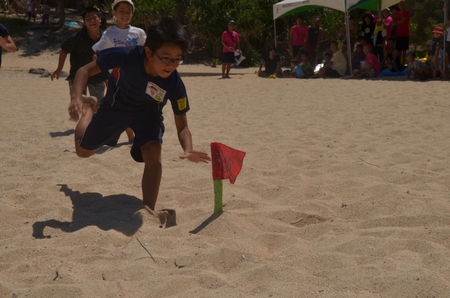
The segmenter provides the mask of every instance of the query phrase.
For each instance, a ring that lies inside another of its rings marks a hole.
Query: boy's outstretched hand
[[[74,122],[78,121],[81,115],[85,116],[86,112],[86,109],[90,108],[94,112],[96,111],[96,107],[97,101],[95,97],[82,95],[82,99],[75,99],[71,100],[69,106],[68,110],[70,117]]]
[[[186,154],[180,156],[180,159],[188,159],[189,161],[196,162],[202,162],[207,163],[212,160],[211,159],[207,153],[198,151],[192,151],[185,153]]]

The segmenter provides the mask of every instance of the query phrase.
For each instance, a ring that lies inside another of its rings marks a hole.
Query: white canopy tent
[[[346,17],[346,31],[348,37],[349,35],[349,13],[350,9],[363,8],[368,9],[368,7],[373,7],[373,5],[377,5],[383,9],[391,5],[392,1],[396,3],[400,0],[284,0],[273,5],[273,15],[275,35],[275,47],[277,43],[276,30],[276,19],[295,14],[311,9],[321,7],[325,7],[344,12]],[[350,39],[347,38],[348,57],[352,56],[351,55]],[[350,70],[352,73],[352,68],[351,59],[348,59]]]
[[[385,9],[398,3],[401,0],[359,0],[358,3],[350,7],[349,10],[356,9],[364,9],[374,11],[381,11]]]

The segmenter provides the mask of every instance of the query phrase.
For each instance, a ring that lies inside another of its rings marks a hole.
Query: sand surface
[[[68,120],[69,89],[65,79],[54,81],[27,73],[31,67],[56,70],[58,52],[43,52],[34,57],[19,52],[4,55],[0,78],[0,201],[0,297],[377,297],[450,297],[450,122],[449,81],[415,82],[411,81],[318,79],[310,80],[257,78],[254,69],[232,69],[232,79],[220,80],[220,69],[197,65],[180,65],[179,70],[187,87],[191,106],[188,118],[196,149],[210,152],[210,142],[220,142],[247,153],[242,170],[234,186],[224,180],[224,213],[213,216],[213,184],[210,164],[196,164],[178,159],[182,151],[178,143],[170,107],[165,107],[166,129],[163,147],[163,176],[157,208],[171,208],[177,211],[178,226],[160,229],[159,223],[142,209],[141,180],[143,165],[132,161],[124,134],[116,148],[105,147],[89,159],[76,158],[73,141],[74,123]]]

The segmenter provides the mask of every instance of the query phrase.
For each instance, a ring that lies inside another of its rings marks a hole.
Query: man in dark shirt
[[[78,69],[94,60],[94,53],[92,46],[98,42],[102,36],[102,32],[100,29],[100,21],[101,23],[99,12],[95,7],[87,7],[82,16],[83,17],[84,25],[82,29],[65,40],[61,46],[58,65],[57,69],[52,73],[51,80],[58,78],[63,68],[67,55],[70,54],[70,71],[67,79],[69,82],[69,90],[71,91],[74,78]],[[105,83],[109,75],[109,71],[103,71],[101,73],[91,77],[88,80],[87,88],[89,89],[89,94],[97,98],[97,103],[99,104],[104,95],[105,87],[106,87]],[[86,95],[86,88],[83,93]]]
[[[281,74],[281,68],[279,65],[280,59],[277,53],[277,49],[273,47],[269,50],[269,55],[261,60],[258,73],[258,76],[263,77],[268,77],[272,75],[277,75]],[[263,65],[265,68],[264,72],[262,69]]]

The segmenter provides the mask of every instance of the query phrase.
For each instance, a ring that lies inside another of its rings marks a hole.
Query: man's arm
[[[8,36],[2,37],[0,35],[0,47],[1,47],[9,52],[14,52],[18,49],[17,48],[13,40],[10,35],[6,35]]]
[[[59,56],[58,62],[58,66],[56,70],[55,70],[51,76],[51,77],[52,82],[54,78],[59,79],[59,76],[64,66],[67,55],[67,53],[63,50],[61,50]]]

